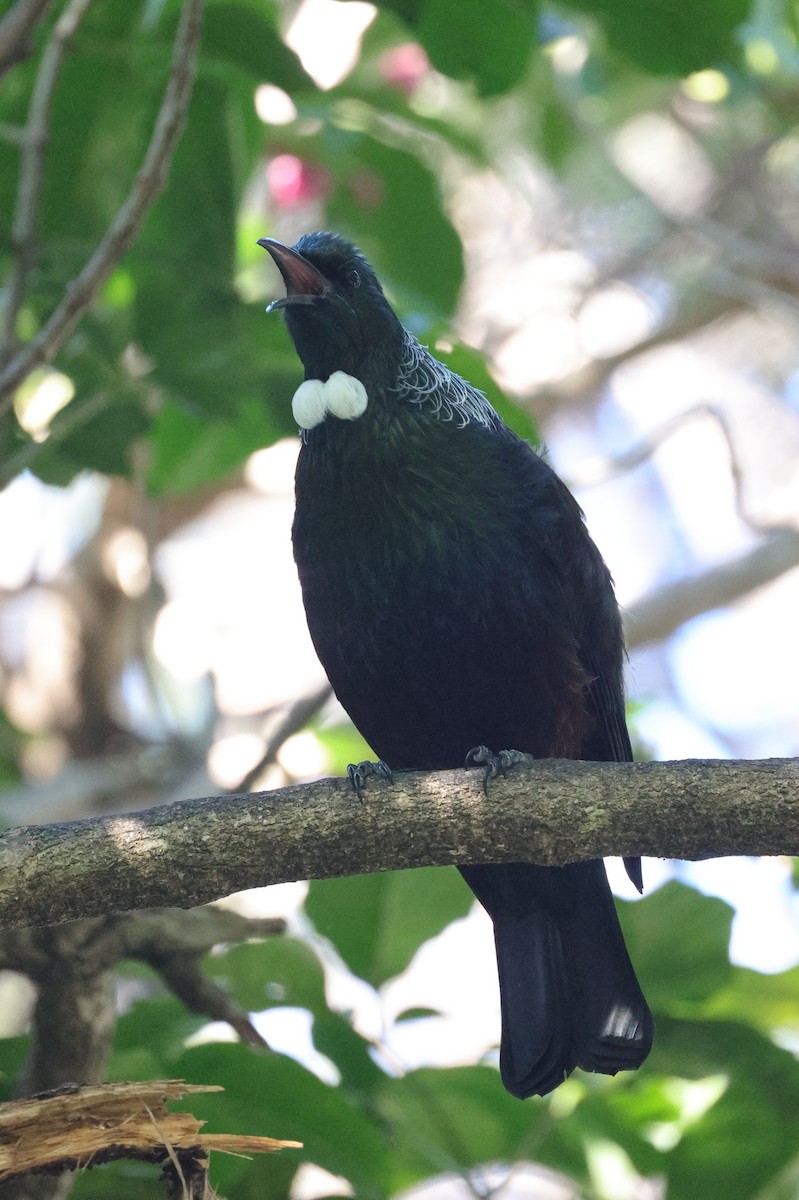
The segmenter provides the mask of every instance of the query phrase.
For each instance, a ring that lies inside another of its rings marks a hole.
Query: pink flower
[[[418,43],[406,43],[384,53],[378,61],[378,69],[387,83],[409,97],[414,94],[423,76],[428,72],[430,64],[424,49]]]
[[[266,168],[267,182],[272,199],[277,207],[291,209],[315,200],[322,199],[331,193],[331,181],[329,172],[318,164],[306,162],[294,154],[280,154],[269,161]]]

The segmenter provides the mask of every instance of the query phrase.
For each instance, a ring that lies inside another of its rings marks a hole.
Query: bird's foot
[[[375,776],[385,779],[391,784],[393,780],[393,775],[389,766],[382,759],[375,762],[367,760],[354,764],[348,764],[347,774],[353,789],[360,801],[368,777]]]
[[[506,749],[495,752],[491,751],[488,747],[481,745],[473,748],[468,752],[465,762],[466,769],[474,767],[483,767],[483,791],[488,795],[488,783],[500,775],[505,776],[509,768],[520,763],[528,763],[533,761],[533,756],[517,750]]]

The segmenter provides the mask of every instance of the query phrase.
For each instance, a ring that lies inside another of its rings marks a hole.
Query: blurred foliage
[[[532,144],[558,170],[577,163],[593,133],[610,129],[644,101],[661,102],[679,77],[703,69],[725,70],[740,111],[766,100],[758,74],[746,71],[743,50],[747,19],[768,36],[779,59],[797,58],[790,5],[752,11],[750,0],[708,0],[698,21],[691,9],[621,0],[538,8],[534,3],[455,4],[453,0],[395,0],[382,6],[366,37],[360,62],[345,82],[320,92],[281,37],[287,15],[267,2],[214,0],[206,13],[201,59],[187,125],[165,190],[97,303],[57,360],[75,385],[75,397],[51,421],[48,440],[34,444],[9,412],[5,417],[3,481],[24,467],[60,485],[85,468],[117,475],[133,472],[132,447],[147,447],[147,476],[152,493],[183,492],[230,474],[255,449],[293,432],[287,398],[297,377],[296,359],[279,321],[263,317],[261,301],[276,284],[274,273],[253,242],[280,221],[281,198],[272,206],[252,182],[259,163],[282,154],[298,157],[307,174],[283,209],[318,196],[328,221],[364,247],[406,319],[433,339],[455,307],[463,278],[462,249],[440,189],[442,166],[491,164],[493,130],[508,93],[524,101]],[[32,335],[83,263],[127,192],[148,140],[169,58],[178,4],[92,5],[70,49],[54,93],[39,225],[41,253],[17,323],[21,339]],[[386,53],[415,37],[437,70],[457,81],[435,115],[413,97],[419,78],[398,76]],[[33,57],[10,73],[0,94],[0,125],[9,129],[22,124],[39,60]],[[265,81],[287,92],[299,116],[287,125],[264,126],[253,108],[253,89]],[[19,149],[0,137],[0,212],[14,212]],[[591,51],[585,62],[557,75],[549,52],[578,36]],[[465,370],[497,394],[476,355],[461,350]],[[13,250],[9,235],[0,243],[0,272],[7,274]],[[776,103],[768,113],[775,132],[784,120]],[[529,418],[514,419],[529,436]],[[512,406],[499,404],[512,422]]]
[[[305,910],[320,932],[331,939],[350,970],[376,987],[405,970],[420,942],[439,933],[452,921],[466,914],[470,905],[470,899],[455,871],[427,868],[406,872],[390,872],[343,879],[325,879],[311,884]],[[346,920],[351,911],[359,912],[360,918],[356,925]],[[408,911],[415,913],[413,929],[408,926]]]
[[[252,451],[294,432],[288,402],[300,371],[282,324],[262,312],[278,281],[254,240],[311,220],[332,224],[364,247],[406,322],[434,346],[451,323],[464,279],[464,251],[446,198],[449,181],[461,172],[497,169],[501,150],[514,137],[572,189],[603,205],[625,206],[642,241],[668,223],[609,162],[608,142],[630,116],[650,111],[679,113],[689,73],[704,73],[692,90],[717,89],[694,133],[710,158],[723,162],[727,147],[795,138],[799,19],[794,1],[707,0],[699,7],[635,0],[533,4],[530,0],[382,0],[354,71],[328,91],[319,90],[283,39],[289,12],[267,0],[210,0],[190,117],[165,188],[136,241],[55,362],[74,385],[74,397],[50,422],[47,438],[31,437],[12,410],[3,416],[3,483],[26,468],[57,485],[86,470],[143,478],[150,495],[188,494],[239,469]],[[340,1081],[336,1087],[284,1055],[213,1041],[185,1047],[202,1023],[173,999],[153,995],[130,1006],[118,1028],[110,1077],[174,1077],[225,1085],[225,1093],[192,1101],[211,1129],[301,1139],[306,1149],[252,1161],[218,1156],[212,1165],[215,1187],[238,1200],[286,1197],[299,1164],[307,1160],[348,1179],[360,1198],[389,1196],[442,1171],[462,1176],[480,1165],[532,1160],[570,1177],[582,1196],[614,1196],[600,1151],[612,1144],[630,1174],[665,1180],[669,1200],[777,1200],[798,1194],[799,1066],[790,1049],[799,1031],[798,970],[768,977],[729,964],[730,908],[675,883],[622,910],[627,941],[659,1024],[655,1050],[643,1071],[608,1081],[578,1074],[548,1099],[521,1104],[503,1093],[494,1063],[401,1073],[379,1045],[327,1004],[321,937],[374,994],[406,967],[421,944],[465,912],[469,897],[454,873],[441,870],[325,881],[310,887],[304,935],[233,948],[207,962],[241,1005],[254,1010],[290,1005],[311,1013],[315,1046]],[[39,226],[39,253],[16,327],[21,341],[34,335],[98,241],[130,187],[149,137],[166,77],[179,4],[150,2],[91,5],[67,56],[53,99]],[[38,52],[7,74],[0,95],[0,275],[9,276],[20,148],[6,132],[23,125],[40,59]],[[153,1171],[121,1164],[81,1175],[75,1195],[137,1200],[153,1193]],[[532,419],[502,396],[478,351],[458,347],[440,356],[485,389],[507,420],[534,440]],[[266,81],[290,95],[298,115],[286,124],[263,124],[253,106],[254,89]],[[0,777],[17,780],[22,738],[4,718],[0,726]],[[338,768],[365,755],[350,730],[326,730],[320,735]],[[25,1052],[24,1038],[0,1042],[0,1088],[7,1099]],[[293,192],[265,185],[264,167],[284,156],[298,169]],[[408,67],[391,54],[412,44],[423,47],[433,70],[417,57]],[[438,88],[436,106],[423,96],[422,83]],[[422,1022],[440,1019],[424,1010],[404,1016]],[[797,221],[786,200],[784,221]]]
[[[657,1022],[657,1042],[645,1069],[610,1080],[578,1072],[551,1097],[520,1103],[502,1091],[495,1064],[401,1071],[385,1044],[353,1026],[351,1015],[329,1008],[324,979],[331,961],[312,934],[238,946],[207,959],[207,970],[244,1007],[257,1012],[282,1007],[305,1010],[311,1015],[314,1047],[329,1063],[324,1081],[290,1057],[213,1039],[185,1048],[203,1022],[171,997],[157,996],[135,1002],[119,1021],[109,1076],[114,1079],[175,1077],[225,1086],[225,1093],[191,1098],[192,1107],[215,1133],[232,1130],[303,1140],[305,1148],[253,1161],[214,1155],[211,1178],[222,1196],[285,1197],[300,1163],[309,1161],[351,1181],[358,1197],[387,1197],[441,1172],[462,1175],[483,1165],[532,1161],[571,1178],[582,1196],[610,1196],[597,1163],[597,1147],[609,1141],[619,1148],[631,1174],[667,1180],[669,1200],[782,1196],[780,1178],[795,1165],[799,1123],[799,1063],[772,1038],[799,1034],[795,970],[769,977],[729,966],[727,947],[732,912],[726,904],[673,882],[638,902],[620,903],[623,926]],[[453,873],[441,870],[314,883],[306,910],[363,982],[381,988],[440,927],[468,904],[466,889]],[[121,1164],[83,1173],[75,1192],[78,1197],[107,1196],[112,1172],[114,1196],[139,1200],[152,1193],[154,1172]],[[0,1098],[6,1099],[24,1056],[25,1038],[0,1041]],[[649,953],[641,940],[652,934]]]

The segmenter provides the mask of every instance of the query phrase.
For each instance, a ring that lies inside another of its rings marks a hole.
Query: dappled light
[[[133,816],[118,816],[109,819],[106,826],[111,841],[127,859],[148,859],[150,855],[162,852],[164,848],[164,842]]]

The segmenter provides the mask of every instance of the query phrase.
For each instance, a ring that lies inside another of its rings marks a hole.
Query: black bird
[[[329,232],[303,236],[293,249],[267,238],[259,240],[280,269],[288,293],[269,307],[281,309],[306,374],[292,404],[303,437],[297,470],[293,544],[311,636],[337,696],[373,751],[393,769],[458,768],[475,747],[528,752],[536,757],[631,761],[623,704],[621,627],[610,575],[585,527],[579,505],[545,461],[504,425],[484,395],[439,362],[401,326],[368,262],[353,245]],[[462,875],[493,921],[500,983],[502,1023],[500,1066],[505,1088],[518,1097],[549,1093],[576,1067],[608,1074],[641,1066],[652,1044],[653,1022],[627,954],[602,861],[553,868],[523,863],[463,866]],[[628,874],[641,887],[640,859],[629,859]]]

